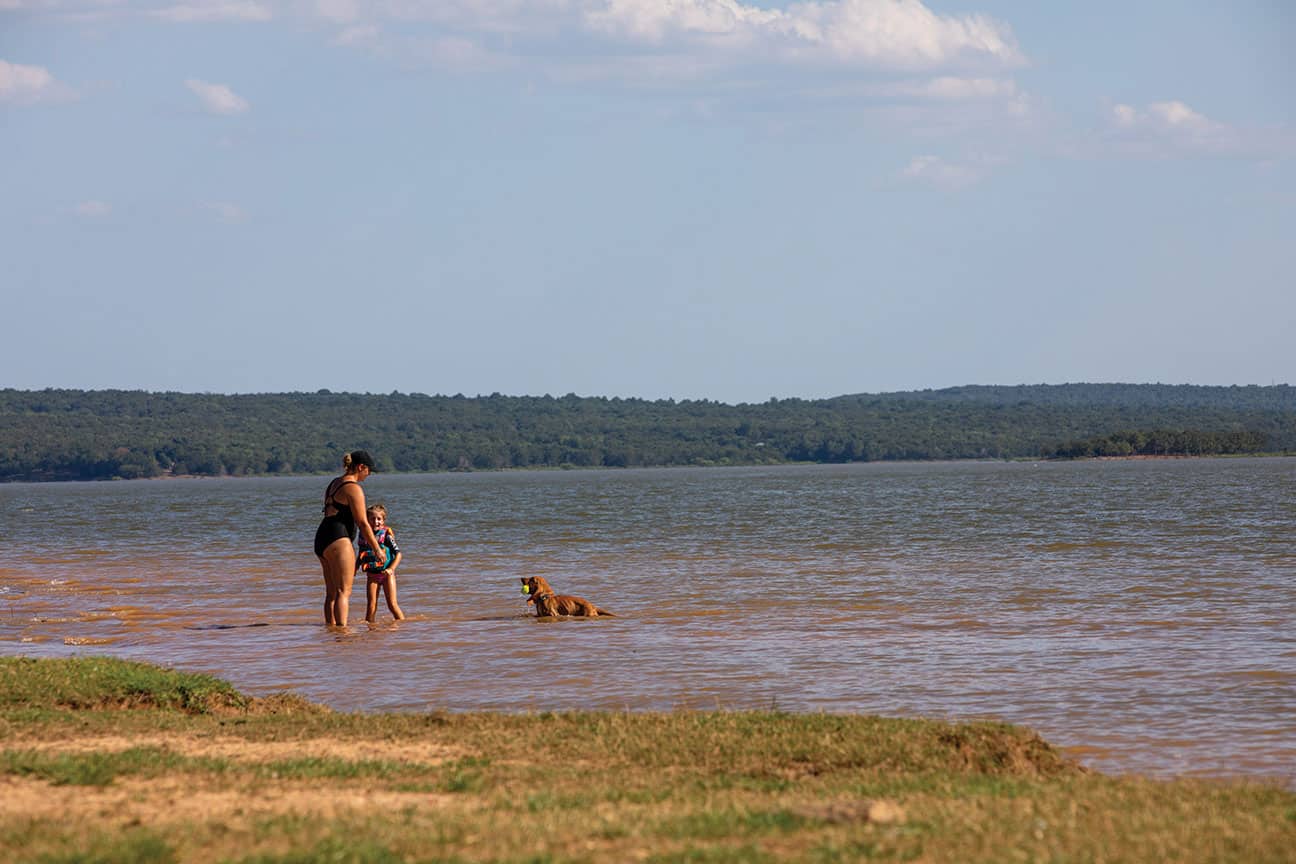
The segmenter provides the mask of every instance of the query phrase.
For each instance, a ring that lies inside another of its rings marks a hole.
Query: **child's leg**
[[[393,573],[387,577],[384,588],[385,598],[389,609],[396,620],[403,620],[405,617],[397,602],[397,594],[396,575]]]
[[[367,605],[366,609],[365,620],[370,623],[374,622],[376,617],[378,586],[375,582],[367,580]]]

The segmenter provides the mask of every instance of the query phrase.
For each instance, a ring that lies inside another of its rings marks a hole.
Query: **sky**
[[[1236,385],[1296,383],[1296,3],[1274,0],[1021,1],[1015,0],[0,0],[0,294],[7,324],[0,345],[0,386],[229,393],[334,392],[599,396],[748,402],[984,384],[1106,382]]]

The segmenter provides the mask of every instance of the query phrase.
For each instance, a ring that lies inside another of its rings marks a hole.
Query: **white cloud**
[[[975,112],[955,118],[960,126],[986,116],[996,122],[1021,120],[1032,114],[1032,101],[1003,70],[1025,62],[1009,26],[983,16],[936,13],[920,0],[810,0],[773,5],[763,0],[360,0],[295,0],[297,8],[338,27],[332,44],[372,50],[402,65],[466,69],[514,67],[567,84],[616,82],[666,95],[686,89],[685,99],[707,99],[713,104],[837,104],[865,110],[913,105],[939,124],[938,114]]]
[[[246,100],[232,92],[228,86],[221,84],[214,84],[195,79],[187,79],[185,85],[198,96],[207,111],[217,114],[229,115],[241,113],[249,109],[249,105]]]
[[[1277,159],[1290,159],[1296,156],[1296,135],[1287,127],[1237,127],[1212,119],[1179,100],[1163,100],[1140,106],[1122,103],[1111,106],[1101,129],[1088,143],[1097,152],[1127,157],[1160,159],[1181,158],[1233,158],[1266,162]]]
[[[1247,158],[1271,158],[1291,153],[1291,143],[1285,136],[1259,131],[1246,132],[1212,120],[1180,100],[1168,100],[1150,103],[1142,107],[1118,103],[1111,108],[1105,136],[1108,145],[1127,155],[1160,158],[1191,156],[1227,156]]]
[[[268,21],[280,14],[303,14],[347,27],[422,22],[449,29],[438,36],[509,35],[526,40],[565,39],[581,35],[612,39],[630,47],[688,44],[704,39],[709,49],[723,48],[756,61],[865,64],[907,68],[931,68],[968,60],[1015,65],[1023,60],[1010,27],[982,14],[940,14],[920,0],[804,0],[773,9],[763,2],[736,0],[171,0],[0,0],[0,8],[55,8],[63,12],[146,14],[177,22]]]
[[[302,15],[335,27],[332,44],[373,50],[398,63],[480,68],[516,64],[558,80],[625,81],[663,90],[688,82],[713,82],[724,88],[737,83],[747,93],[763,75],[799,72],[798,85],[846,96],[840,71],[872,73],[872,83],[881,89],[897,73],[907,77],[932,76],[925,89],[894,89],[887,98],[930,104],[966,102],[1007,106],[1010,113],[1025,114],[1029,103],[1001,71],[1025,62],[1010,26],[985,15],[933,11],[928,0],[806,0],[772,3],[767,0],[62,0],[61,8],[116,9],[118,14],[149,14],[177,22],[256,21]],[[218,109],[228,113],[242,110],[231,105]],[[858,75],[853,82],[867,84],[866,75]]]
[[[74,210],[77,215],[87,218],[100,218],[105,217],[111,214],[112,210],[111,205],[99,200],[87,200],[79,203],[75,206]]]
[[[797,11],[796,34],[814,44],[822,44],[840,59],[906,67],[932,67],[944,65],[963,59],[974,58],[1016,65],[1023,59],[1009,28],[985,16],[943,16],[933,12],[917,0],[842,0],[834,3],[809,3],[791,8]]]
[[[1121,129],[1143,131],[1157,134],[1192,135],[1215,132],[1223,128],[1220,124],[1213,123],[1181,101],[1163,101],[1151,103],[1143,111],[1125,104],[1115,105],[1112,112],[1114,125]]]
[[[1148,111],[1161,122],[1170,127],[1199,129],[1211,127],[1215,125],[1183,103],[1178,101],[1151,103]]]
[[[0,60],[0,102],[7,101],[19,103],[30,103],[66,95],[67,89],[59,84],[45,67],[15,64]]]
[[[215,2],[202,2],[172,5],[155,11],[153,14],[158,17],[177,22],[204,22],[228,20],[243,21],[267,21],[272,19],[271,11],[265,5],[249,0],[242,2],[226,2],[218,0]]]
[[[788,16],[779,10],[764,10],[729,0],[608,0],[602,4],[585,4],[594,7],[585,10],[584,19],[589,28],[633,39],[658,41],[672,33],[696,33],[716,35],[730,35],[762,29],[780,29]]]
[[[1039,131],[1047,121],[1047,111],[1042,113],[1037,99],[1025,92],[1010,78],[988,78],[926,77],[896,78],[888,75],[882,82],[871,76],[857,75],[845,80],[840,76],[828,76],[821,85],[813,81],[790,94],[801,108],[813,106],[844,106],[851,111],[866,114],[878,122],[905,128],[918,135],[934,137],[963,137],[982,133],[1001,138],[1006,132],[1016,135]]]
[[[551,40],[568,45],[573,37],[611,42],[596,53],[606,58],[637,54],[648,48],[656,53],[667,52],[694,66],[703,54],[712,65],[720,54],[732,62],[865,66],[910,70],[942,68],[970,63],[995,66],[1016,65],[1024,61],[1010,27],[984,15],[936,14],[920,0],[808,0],[777,9],[738,0],[369,0],[313,0],[305,6],[316,16],[333,23],[351,26],[397,21],[402,26],[391,29],[411,36],[420,22],[444,29],[438,36],[454,35],[479,40],[501,37],[515,51]]]
[[[1003,160],[984,158],[977,158],[961,163],[948,161],[940,157],[932,155],[920,155],[914,157],[901,173],[902,179],[948,189],[959,189],[978,183],[997,164]]]
[[[587,4],[584,21],[590,29],[627,39],[657,43],[673,36],[704,36],[749,49],[757,58],[772,54],[786,60],[876,65],[899,68],[931,68],[971,59],[1014,65],[1024,60],[1009,27],[982,15],[953,16],[936,14],[918,0],[830,0],[796,3],[783,10],[769,10],[731,0],[608,0],[604,3]]]

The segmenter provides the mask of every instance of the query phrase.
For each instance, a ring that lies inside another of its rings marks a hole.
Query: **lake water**
[[[1094,768],[1115,773],[1271,777],[1296,784],[1296,459],[1276,458],[1052,463],[943,463],[375,476],[364,486],[370,501],[386,502],[404,552],[399,597],[409,620],[396,625],[381,602],[377,625],[365,625],[363,578],[352,596],[352,624],[345,632],[322,626],[322,578],[311,547],[326,477],[0,485],[11,557],[0,573],[0,654],[35,656],[104,654],[217,674],[256,696],[287,689],[340,709],[409,711],[724,708],[999,719],[1029,726]],[[581,594],[620,617],[542,621],[528,616],[518,577],[543,574],[560,593]]]

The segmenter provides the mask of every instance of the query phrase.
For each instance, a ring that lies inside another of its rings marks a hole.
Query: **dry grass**
[[[0,845],[6,861],[386,862],[393,861],[617,862],[1048,861],[1296,861],[1296,796],[1273,786],[1111,778],[1085,771],[1027,730],[996,724],[953,724],[868,717],[725,712],[400,715],[338,714],[294,699],[252,700],[213,680],[108,660],[45,661],[0,659]]]

